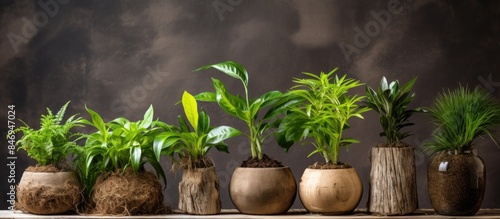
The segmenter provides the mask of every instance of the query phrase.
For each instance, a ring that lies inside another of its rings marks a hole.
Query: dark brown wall
[[[191,72],[199,66],[234,59],[249,70],[251,97],[274,89],[285,91],[292,85],[291,78],[301,76],[300,72],[329,71],[335,67],[371,86],[376,86],[382,76],[405,81],[417,76],[415,106],[429,106],[438,92],[445,88],[455,88],[459,83],[482,87],[500,98],[500,1],[394,1],[390,0],[364,1],[294,1],[262,0],[116,1],[42,0],[38,1],[1,1],[0,10],[0,125],[2,136],[7,132],[7,104],[16,105],[16,116],[35,127],[46,106],[56,110],[68,100],[72,101],[68,114],[79,113],[88,118],[84,104],[99,112],[108,120],[121,116],[138,120],[150,104],[154,105],[155,115],[165,122],[174,123],[182,108],[176,104],[184,90],[194,93],[211,90],[210,77],[215,76],[224,81],[231,91],[242,91],[239,82],[215,71]],[[357,169],[363,180],[365,191],[359,208],[366,206],[370,165],[369,160],[369,148],[383,140],[377,136],[380,130],[375,112],[368,112],[364,121],[353,119],[348,136],[361,139],[362,143],[341,152],[340,160],[349,163]],[[233,208],[228,196],[228,181],[233,169],[249,155],[248,144],[244,137],[229,140],[231,154],[212,153],[221,181],[223,208]],[[418,148],[428,138],[432,128],[426,115],[415,115],[411,120],[417,124],[409,129],[415,134],[406,141],[417,147],[418,188],[420,208],[430,208],[426,185],[426,168],[428,159]],[[488,141],[479,141],[479,153],[484,159],[488,168],[487,188],[482,208],[500,208],[499,149]],[[298,181],[305,166],[322,159],[316,156],[305,158],[312,149],[309,145],[294,147],[286,154],[270,139],[264,147],[265,152],[290,166]],[[5,210],[8,190],[7,143],[2,139],[0,154],[3,166],[0,170],[0,207]],[[244,129],[242,122],[226,115],[215,105],[203,104],[216,125],[228,124]],[[165,197],[169,204],[177,206],[177,184],[181,176],[170,172]],[[16,178],[19,178],[24,168],[32,162],[19,150],[16,162]],[[298,197],[293,208],[302,208]],[[163,162],[166,169],[170,167],[166,157]]]

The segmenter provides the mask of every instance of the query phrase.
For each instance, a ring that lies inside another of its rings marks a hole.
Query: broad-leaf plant
[[[162,153],[166,155],[176,162],[180,162],[181,166],[189,169],[196,165],[206,165],[203,160],[211,148],[215,147],[219,151],[228,153],[228,145],[223,141],[241,134],[239,130],[229,126],[222,126],[214,127],[210,125],[211,120],[209,116],[204,110],[198,111],[198,105],[196,99],[189,93],[185,91],[182,96],[181,102],[184,110],[185,118],[180,115],[178,116],[179,126],[164,125],[165,132],[160,133],[156,138],[154,144],[154,150],[157,161]],[[177,160],[176,155],[178,156],[179,160]]]
[[[72,132],[73,127],[83,127],[82,119],[76,115],[72,115],[68,119],[64,121],[64,115],[70,102],[68,101],[62,106],[58,112],[54,115],[51,110],[47,107],[47,114],[41,116],[39,129],[35,129],[31,127],[23,121],[20,121],[25,125],[13,131],[8,133],[7,138],[11,139],[15,132],[22,132],[23,136],[15,144],[19,145],[18,150],[22,149],[26,151],[28,156],[32,158],[41,166],[52,165],[61,170],[67,168],[66,161],[69,155],[75,154],[78,150],[77,142],[81,136],[81,134]]]
[[[383,130],[380,134],[380,136],[385,136],[387,141],[386,146],[396,147],[403,146],[402,140],[410,135],[410,132],[402,132],[401,129],[405,127],[414,125],[414,123],[409,122],[408,119],[416,112],[421,112],[421,109],[408,109],[408,105],[415,98],[415,93],[410,92],[417,79],[414,78],[405,84],[400,86],[398,79],[388,84],[386,77],[382,77],[379,85],[376,90],[368,86],[366,88],[366,101],[363,102],[371,109],[375,111],[379,114],[379,119]]]
[[[144,165],[149,162],[155,170],[157,175],[165,181],[165,176],[164,171],[153,151],[153,146],[155,138],[161,130],[160,126],[157,126],[157,121],[153,121],[153,108],[151,105],[144,115],[143,119],[136,122],[132,122],[125,118],[120,117],[106,123],[98,113],[86,107],[87,112],[91,115],[92,120],[83,120],[84,124],[95,127],[97,131],[93,133],[85,135],[86,140],[84,150],[79,165],[81,177],[85,186],[87,195],[91,191],[98,176],[104,172],[120,170],[125,171],[126,168],[131,168],[136,173],[144,170]]]
[[[262,144],[265,139],[273,134],[270,129],[277,126],[280,120],[274,118],[286,111],[288,106],[295,102],[285,101],[283,99],[284,94],[279,91],[269,91],[256,98],[249,98],[248,81],[248,73],[246,69],[238,63],[231,61],[226,61],[220,63],[204,66],[194,71],[197,71],[214,68],[229,76],[240,80],[244,89],[244,96],[232,94],[227,90],[225,85],[218,79],[212,77],[212,80],[215,92],[204,92],[194,96],[196,99],[202,101],[215,102],[227,113],[243,121],[247,125],[248,129],[247,135],[250,141],[251,152],[252,158],[256,158],[260,160],[263,158]],[[259,112],[267,107],[267,112],[263,117],[259,117]]]
[[[362,85],[359,81],[349,78],[345,75],[341,77],[334,75],[338,69],[338,67],[327,73],[322,72],[318,75],[311,73],[303,72],[309,78],[294,78],[295,85],[289,92],[290,98],[303,101],[298,105],[290,108],[288,113],[279,126],[278,133],[281,139],[280,144],[284,145],[302,140],[310,137],[315,148],[308,156],[318,153],[325,159],[326,163],[339,164],[338,159],[339,151],[341,147],[347,147],[354,143],[359,143],[359,140],[343,136],[343,132],[349,127],[348,121],[353,117],[357,117],[363,119],[362,114],[370,109],[359,105],[364,96],[352,95],[347,93],[352,89]]]

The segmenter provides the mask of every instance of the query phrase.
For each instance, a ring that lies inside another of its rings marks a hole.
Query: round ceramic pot
[[[22,176],[19,184],[17,187],[17,207],[24,211],[34,214],[44,215],[57,214],[61,214],[70,211],[76,210],[76,206],[81,202],[81,196],[82,186],[76,173],[74,172],[29,172],[25,171]]]
[[[289,167],[263,168],[255,168],[237,167],[233,173],[230,181],[229,190],[231,200],[237,209],[243,214],[266,215],[282,214],[286,213],[293,203],[296,197],[297,187],[293,174]]]
[[[486,171],[484,162],[481,158],[469,151],[460,153],[456,151],[445,151],[434,156],[431,160],[428,166],[428,189],[431,202],[434,209],[438,214],[455,216],[460,215],[467,216],[476,214],[480,208],[484,196],[486,180]]]
[[[328,214],[348,214],[352,213],[359,203],[363,190],[361,180],[357,172],[354,168],[338,169],[315,169],[307,168],[302,175],[299,187],[299,197],[306,210],[313,213]]]

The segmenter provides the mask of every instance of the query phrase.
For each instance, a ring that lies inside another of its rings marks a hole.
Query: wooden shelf
[[[380,219],[381,217],[368,214],[364,209],[356,210],[352,215],[327,215],[311,214],[302,209],[293,209],[284,215],[249,215],[239,214],[238,210],[225,209],[218,215],[192,215],[182,214],[178,212],[173,212],[172,214],[143,216],[133,216],[119,217],[107,216],[85,215],[49,215],[45,216],[39,215],[25,214],[19,211],[1,210],[0,213],[0,218],[298,218],[296,219],[305,218],[376,218]],[[415,211],[415,214],[402,216],[389,216],[384,218],[500,218],[500,209],[482,209],[474,216],[466,216],[462,217],[454,216],[453,217],[449,216],[437,215],[432,209],[423,209]]]

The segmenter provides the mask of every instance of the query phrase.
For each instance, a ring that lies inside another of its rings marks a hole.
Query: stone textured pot
[[[297,191],[297,186],[292,172],[289,167],[263,168],[253,168],[237,167],[233,173],[230,181],[229,190],[231,200],[237,209],[243,214],[266,215],[284,214],[289,210],[295,199]]]
[[[189,214],[206,215],[218,214],[221,210],[220,190],[218,178],[214,166],[206,168],[183,169],[182,181],[179,184],[179,202],[178,206],[180,210]]]
[[[16,208],[20,209],[29,213],[42,215],[59,214],[76,210],[76,206],[81,202],[81,196],[82,186],[76,173],[74,172],[31,172],[25,171],[23,174],[19,184],[17,187],[17,199]]]
[[[445,151],[434,156],[431,160],[428,166],[428,187],[431,203],[434,209],[438,214],[455,216],[460,215],[467,216],[476,214],[480,208],[484,195],[486,180],[486,171],[484,162],[481,158],[469,151],[462,153],[458,153],[455,151]]]
[[[354,168],[340,169],[316,169],[306,168],[302,176],[299,188],[299,196],[305,208],[311,213],[330,214],[348,214],[352,213],[358,204],[361,198],[363,190],[361,180],[357,172]]]
[[[404,215],[412,213],[418,208],[418,201],[416,175],[414,147],[373,147],[371,151],[371,162],[370,183],[368,207],[368,211],[375,215]]]

